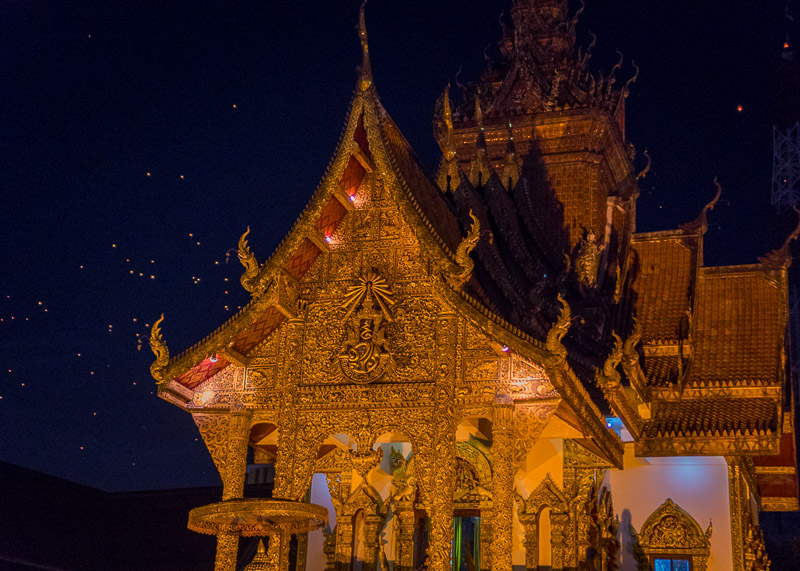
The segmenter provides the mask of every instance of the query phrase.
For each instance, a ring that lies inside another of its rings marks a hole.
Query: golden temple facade
[[[625,101],[637,74],[619,80],[621,61],[605,77],[588,71],[591,48],[576,47],[576,14],[569,14],[566,0],[516,0],[499,45],[504,57],[454,104],[447,89],[437,105],[435,127],[443,155],[436,177],[429,177],[382,104],[372,80],[363,7],[360,15],[361,71],[337,149],[307,208],[269,259],[260,264],[243,234],[239,243],[243,287],[253,295],[249,305],[190,349],[171,359],[157,322],[150,337],[159,396],[191,414],[224,482],[222,502],[192,511],[190,528],[217,536],[216,571],[235,570],[239,536],[269,536],[250,569],[366,570],[599,569],[753,570],[770,568],[758,522],[759,510],[798,510],[792,406],[787,360],[789,239],[751,266],[705,267],[702,240],[721,187],[694,219],[674,230],[637,234],[635,220],[638,185],[649,169],[635,169],[636,151],[625,139]],[[273,499],[243,499],[248,448],[257,464],[274,464]]]

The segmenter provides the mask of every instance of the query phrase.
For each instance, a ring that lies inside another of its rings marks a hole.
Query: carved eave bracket
[[[166,370],[169,363],[169,352],[162,335],[161,330],[161,324],[165,318],[162,313],[160,318],[154,322],[149,339],[150,347],[156,358],[150,367],[151,374],[156,381],[160,385],[167,383],[169,379],[166,374]]]

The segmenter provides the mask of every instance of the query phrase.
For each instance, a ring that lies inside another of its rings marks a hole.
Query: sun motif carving
[[[339,365],[344,376],[356,383],[364,384],[376,381],[394,368],[394,362],[386,343],[386,323],[392,321],[391,308],[394,304],[393,295],[387,282],[374,268],[358,279],[358,283],[347,290],[343,306],[347,311],[343,320],[347,326],[345,342],[338,357]]]

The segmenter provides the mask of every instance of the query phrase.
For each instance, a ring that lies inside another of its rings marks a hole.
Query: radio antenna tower
[[[773,161],[771,203],[780,213],[795,206],[800,199],[800,67],[794,55],[793,37],[794,20],[787,3],[785,11],[785,38],[781,52],[776,61],[774,69],[773,144]]]

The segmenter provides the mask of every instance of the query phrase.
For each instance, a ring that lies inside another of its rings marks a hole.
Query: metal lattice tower
[[[800,121],[785,126],[773,125],[773,160],[772,183],[771,204],[781,212],[794,206],[800,198]]]

